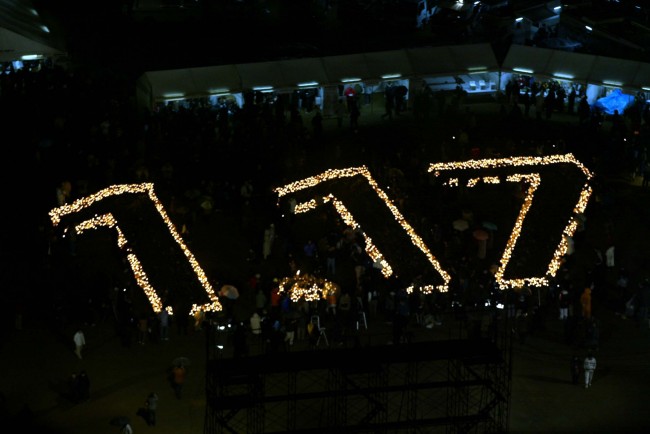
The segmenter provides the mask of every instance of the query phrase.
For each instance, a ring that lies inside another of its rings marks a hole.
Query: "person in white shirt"
[[[585,359],[584,358],[583,368],[585,375],[585,388],[591,387],[593,377],[597,364],[596,358],[594,357],[592,353],[589,353]]]
[[[82,350],[85,345],[86,345],[85,336],[82,330],[80,329],[74,334],[73,338],[75,345],[75,353],[79,359],[82,359]]]

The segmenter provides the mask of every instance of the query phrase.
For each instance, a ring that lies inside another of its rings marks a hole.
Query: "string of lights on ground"
[[[579,197],[544,276],[505,279],[504,274],[517,241],[522,234],[525,218],[533,202],[534,195],[542,181],[539,173],[518,173],[505,176],[505,182],[524,183],[528,185],[523,203],[495,274],[496,280],[501,289],[521,287],[525,285],[538,286],[548,285],[548,278],[556,274],[568,249],[568,241],[574,234],[578,225],[578,216],[584,212],[592,191],[588,183],[583,186]],[[147,194],[166,225],[170,233],[185,255],[211,302],[203,305],[193,304],[189,314],[222,310],[222,306],[198,261],[187,247],[156,195],[153,183],[143,183],[112,186],[68,204],[53,209],[48,213],[54,226],[60,224],[63,217],[77,213],[108,197],[126,194]],[[405,219],[391,200],[375,181],[366,166],[341,169],[330,169],[320,174],[287,184],[274,190],[278,195],[278,199],[301,190],[306,190],[326,181],[346,177],[362,176],[381,199],[418,249],[424,253],[430,263],[443,279],[444,283],[435,287],[429,285],[417,288],[424,293],[430,293],[435,289],[441,292],[447,292],[451,276],[440,264],[420,237]],[[506,167],[531,167],[558,164],[573,164],[583,173],[588,181],[594,175],[570,154],[541,157],[514,157],[495,159],[472,160],[460,162],[432,163],[427,171],[439,178],[444,171],[473,170]],[[83,221],[75,225],[74,230],[80,234],[87,230],[107,227],[116,229],[118,247],[125,253],[137,283],[146,295],[155,313],[165,309],[173,314],[171,306],[164,306],[162,301],[128,242],[115,217],[109,212]],[[336,292],[338,287],[335,283],[306,274],[298,274],[283,278],[280,283],[281,291],[287,291],[293,301],[304,299],[312,301]],[[361,230],[360,226],[342,202],[331,193],[296,204],[294,212],[298,214],[313,210],[322,204],[331,203],[346,225],[356,230]],[[361,231],[365,239],[365,250],[372,259],[381,266],[381,272],[386,277],[393,275],[393,269],[371,239]],[[466,187],[473,187],[482,182],[488,184],[499,184],[503,180],[499,175],[468,178]],[[461,183],[458,177],[449,177],[444,185],[457,188]],[[416,288],[409,286],[406,291],[413,292]]]
[[[580,195],[566,226],[563,230],[561,239],[547,268],[546,276],[520,278],[507,280],[503,277],[515,246],[521,234],[525,217],[533,202],[534,195],[541,182],[541,176],[537,173],[529,173],[527,174],[514,174],[506,177],[506,182],[527,182],[529,186],[520,211],[500,261],[500,265],[495,274],[496,281],[501,288],[517,288],[525,285],[534,286],[544,286],[548,284],[548,278],[555,276],[568,249],[568,239],[573,236],[578,226],[578,216],[584,212],[592,192],[588,182],[583,186]],[[592,178],[593,174],[571,154],[540,157],[512,157],[497,159],[472,160],[460,162],[432,163],[427,170],[439,178],[442,171],[463,170],[477,170],[504,167],[531,167],[562,164],[573,164],[583,173],[588,181]],[[475,187],[481,180],[486,183],[497,184],[501,182],[500,177],[489,176],[468,179],[466,187]],[[460,180],[456,177],[450,177],[444,184],[449,186],[456,187],[460,185]]]
[[[198,279],[211,302],[203,305],[192,304],[189,314],[194,315],[200,311],[220,311],[222,307],[219,300],[200,265],[185,243],[166,213],[164,207],[155,194],[153,183],[143,183],[141,184],[115,185],[102,190],[92,195],[78,199],[73,202],[54,209],[48,213],[54,226],[58,225],[63,217],[73,214],[90,207],[97,202],[112,196],[127,194],[147,194],[166,225],[171,235],[178,244],[188,260]],[[79,233],[85,230],[106,227],[116,228],[118,235],[118,246],[127,253],[127,258],[137,283],[144,291],[153,309],[157,314],[164,308],[173,314],[171,306],[163,306],[156,290],[149,284],[149,280],[138,259],[129,246],[127,240],[113,216],[109,214],[95,217],[77,224],[74,229]]]

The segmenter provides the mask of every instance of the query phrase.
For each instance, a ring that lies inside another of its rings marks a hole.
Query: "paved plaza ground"
[[[203,330],[181,335],[174,327],[170,341],[125,347],[117,336],[109,314],[104,320],[84,328],[88,344],[81,361],[74,354],[70,342],[74,331],[70,323],[61,327],[26,314],[22,330],[5,330],[1,344],[0,385],[5,419],[19,423],[18,432],[38,432],[46,434],[89,434],[118,433],[120,429],[109,422],[118,416],[130,417],[136,434],[147,432],[182,434],[198,434],[203,432],[205,413],[205,338]],[[545,328],[532,333],[523,344],[515,340],[510,408],[510,432],[515,434],[570,433],[645,433],[650,425],[647,392],[650,385],[650,324],[616,316],[607,294],[594,293],[594,316],[599,320],[601,335],[597,354],[598,364],[592,389],[571,384],[569,364],[572,355],[585,356],[586,348],[568,344],[563,340],[563,325],[553,310],[545,316]],[[639,187],[640,180],[610,173],[606,181],[616,204],[593,216],[588,224],[595,243],[601,228],[613,222],[616,228],[617,260],[633,274],[635,283],[648,276],[649,192]],[[91,396],[88,402],[72,403],[64,396],[65,385],[71,374],[86,369],[91,381]],[[180,356],[188,357],[191,363],[182,399],[176,399],[166,379],[173,359]],[[333,120],[326,120],[331,136],[341,135],[342,155],[352,160],[363,158],[364,146],[373,145],[347,131],[337,132]],[[136,413],[152,390],[160,396],[157,427],[149,427]],[[477,102],[470,107],[486,119],[497,119],[499,110],[498,103]],[[369,331],[378,341],[389,335],[385,321],[370,320]],[[214,245],[208,243],[195,253],[200,260],[219,261]],[[362,131],[380,121],[381,111],[362,114]],[[226,216],[216,218],[215,225],[228,225],[234,222]],[[416,339],[434,331],[413,328]],[[572,118],[560,118],[557,122],[572,122]]]

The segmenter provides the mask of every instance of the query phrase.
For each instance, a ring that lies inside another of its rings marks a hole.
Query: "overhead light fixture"
[[[592,27],[591,27],[587,25],[585,25],[586,30],[591,32],[593,30]]]
[[[642,87],[642,90],[649,91],[650,91],[650,87]]]
[[[256,91],[260,91],[262,92],[267,91],[271,91],[273,90],[273,86],[256,86],[252,88],[254,89],[252,90]]]
[[[616,81],[603,80],[603,84],[616,87],[622,87],[624,83]]]
[[[183,99],[185,95],[184,93],[180,92],[173,92],[171,93],[167,93],[163,94],[163,98],[167,99],[165,100],[178,99]]]
[[[39,54],[32,54],[28,55],[23,55],[21,56],[21,60],[36,60],[43,59],[44,56]]]
[[[480,66],[476,67],[471,67],[467,68],[469,72],[474,72],[487,71],[487,67],[483,66]]]
[[[523,17],[519,17],[515,19],[515,22],[519,22],[523,21],[524,18]]]
[[[41,25],[40,27],[42,31],[44,31],[46,33],[50,33],[50,29],[46,26],[45,25]]]
[[[298,87],[309,87],[318,86],[319,84],[318,82],[314,81],[309,81],[311,82],[298,83]]]
[[[210,94],[216,95],[219,94],[227,94],[231,91],[227,88],[217,88],[215,89],[210,89],[208,90]]]
[[[570,80],[574,79],[574,76],[570,74],[562,73],[553,73],[553,76],[557,78],[565,79]]]
[[[515,67],[511,69],[514,71],[519,72],[527,74],[533,74],[534,72],[533,70],[526,68],[519,67]]]
[[[357,82],[361,81],[361,78],[344,78],[340,80],[343,83]]]
[[[552,9],[556,12],[557,12],[561,11],[562,7],[563,6],[556,6]]]
[[[400,78],[402,74],[396,73],[393,74],[386,74],[381,76],[381,79],[389,79]]]

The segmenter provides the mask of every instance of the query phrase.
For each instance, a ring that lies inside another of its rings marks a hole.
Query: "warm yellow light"
[[[577,227],[577,215],[583,213],[585,209],[592,191],[589,185],[585,184],[580,193],[580,197],[564,230],[560,241],[550,262],[545,276],[505,280],[503,276],[507,265],[511,258],[512,252],[521,233],[524,219],[532,203],[535,192],[542,180],[538,172],[528,174],[516,174],[506,177],[507,182],[527,182],[529,186],[520,211],[500,261],[500,265],[495,274],[496,281],[502,289],[510,287],[520,287],[525,285],[536,286],[543,286],[548,284],[548,277],[555,276],[567,251],[568,245],[567,239],[573,236]],[[584,174],[587,180],[591,179],[592,173],[571,154],[538,157],[512,157],[496,159],[471,160],[460,162],[432,163],[429,167],[428,172],[433,172],[436,177],[441,176],[441,171],[450,170],[477,170],[489,168],[509,167],[538,166],[561,164],[573,164]],[[500,182],[499,176],[482,177],[483,182],[487,183],[496,184]],[[448,179],[443,185],[452,186],[459,186],[459,180],[456,176]],[[470,178],[467,183],[468,188],[478,184],[479,178]]]
[[[165,223],[170,233],[185,255],[207,295],[210,302],[203,305],[193,304],[189,313],[193,315],[199,311],[220,311],[222,307],[216,295],[203,270],[194,256],[184,243],[182,238],[169,218],[162,204],[155,194],[152,183],[113,185],[92,195],[78,199],[72,203],[53,209],[49,212],[50,218],[54,226],[58,225],[63,217],[72,214],[79,212],[108,197],[125,194],[137,194],[142,193],[147,194]],[[149,284],[148,279],[142,268],[138,259],[128,246],[127,241],[112,214],[106,214],[82,222],[76,225],[76,230],[81,231],[102,226],[115,227],[118,233],[118,246],[127,251],[127,256],[137,282],[147,296],[155,313],[160,312],[163,307],[155,289]]]
[[[274,190],[280,197],[302,190],[310,188],[315,186],[322,182],[334,179],[357,176],[359,175],[365,178],[368,183],[375,192],[389,209],[396,220],[407,233],[413,245],[423,252],[436,271],[440,274],[444,283],[435,288],[444,293],[448,290],[448,285],[451,278],[449,274],[444,270],[423,241],[402,215],[386,194],[378,185],[371,175],[366,166],[357,167],[342,169],[330,169],[318,175],[310,177],[279,187]],[[378,258],[380,254],[369,238],[366,238],[367,250],[371,249],[368,253],[374,258]],[[341,214],[349,217],[348,223],[354,221],[348,211],[339,203],[337,210]],[[434,289],[432,285],[427,285],[420,288],[423,292],[430,292]],[[302,205],[299,210],[305,210],[310,209],[312,202],[310,201]],[[333,204],[337,207],[337,201]]]
[[[294,276],[284,278],[280,280],[278,288],[280,293],[286,292],[293,302],[297,302],[302,299],[309,301],[316,301],[321,298],[325,299],[331,294],[335,294],[339,292],[339,286],[333,282],[323,278],[319,278],[309,274],[301,274],[299,270]]]

